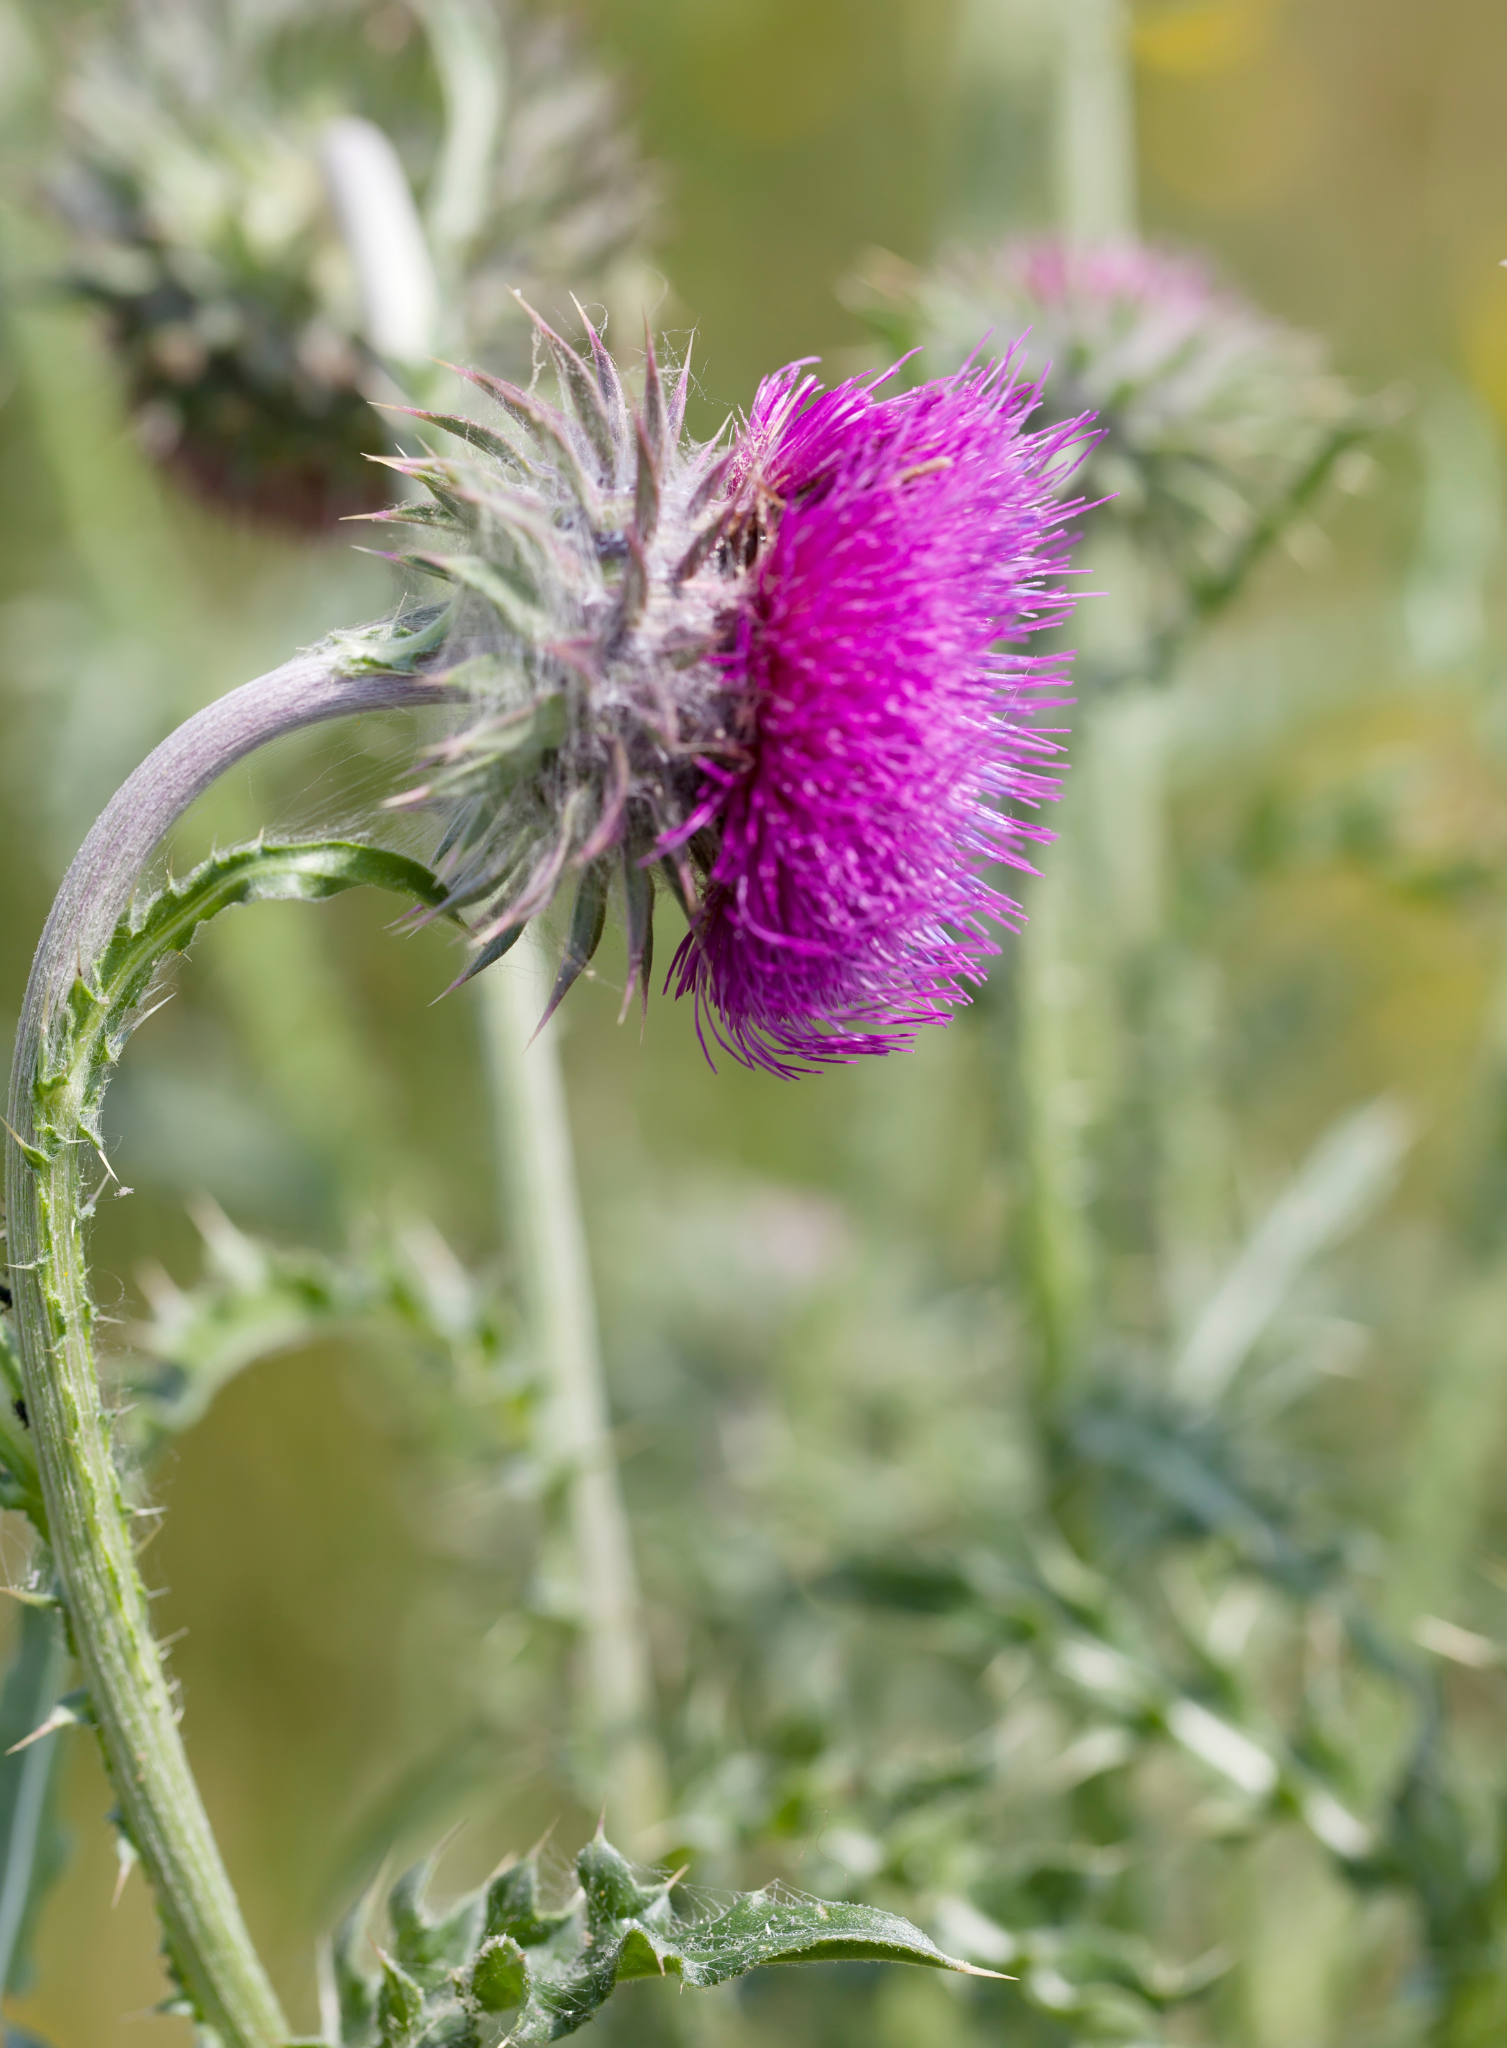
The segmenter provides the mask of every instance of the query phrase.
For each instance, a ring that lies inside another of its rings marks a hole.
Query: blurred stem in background
[[[1017,978],[1018,1022],[1016,1049],[1020,1072],[1016,1107],[1024,1126],[1029,1193],[1028,1246],[1021,1261],[1028,1283],[1040,1359],[1039,1396],[1045,1402],[1061,1389],[1080,1355],[1093,1297],[1094,1241],[1086,1213],[1088,1166],[1082,1154],[1086,1083],[1079,1072],[1080,1025],[1087,982],[1068,945],[1081,884],[1076,860],[1057,857],[1030,890],[1030,923],[1021,939]],[[1069,855],[1072,848],[1060,845],[1057,855]]]
[[[1058,17],[1059,42],[1056,174],[1058,225],[1065,236],[1080,244],[1133,236],[1138,232],[1133,82],[1130,60],[1130,21],[1127,0],[1050,0],[1050,11]]]
[[[504,1215],[529,1350],[545,1386],[545,1453],[566,1487],[579,1602],[589,1720],[585,1733],[607,1791],[609,1824],[622,1840],[635,1841],[668,1814],[665,1764],[654,1737],[652,1685],[628,1520],[615,1460],[586,1239],[580,1209],[555,1021],[537,1029],[552,978],[531,926],[514,958],[480,976],[479,1001],[495,1114]]]
[[[531,927],[512,965],[485,973],[478,1013],[494,1102],[498,1176],[529,1349],[544,1384],[549,1454],[563,1468],[584,1650],[581,1665],[589,1711],[579,1717],[609,1797],[611,1825],[630,1845],[669,1811],[665,1764],[653,1733],[652,1682],[627,1515],[616,1468],[595,1304],[554,1025],[537,1031],[551,981]],[[414,329],[415,308],[432,307],[439,321],[442,299],[424,228],[392,144],[369,122],[336,122],[327,136],[325,169],[360,285],[369,342],[378,355],[392,356],[388,338],[403,335],[410,361],[394,367],[421,390],[437,381],[425,360],[434,341]],[[476,7],[438,0],[429,10],[452,114],[450,139],[429,221],[451,286],[475,228],[503,108],[500,45]],[[478,72],[496,83],[491,93],[474,81]]]
[[[1091,1167],[1084,1153],[1088,1079],[1095,1064],[1082,1056],[1086,974],[1077,957],[1106,889],[1113,889],[1120,854],[1096,829],[1095,799],[1108,793],[1110,777],[1094,774],[1096,717],[1093,709],[1079,709],[1073,750],[1076,763],[1065,786],[1058,828],[1063,841],[1031,888],[1018,972],[1018,1107],[1025,1124],[1029,1188],[1027,1259],[1043,1374],[1042,1395],[1060,1391],[1080,1359],[1094,1291],[1094,1240],[1087,1216]],[[1135,235],[1136,165],[1128,9],[1122,0],[1050,0],[1046,11],[1055,31],[1055,204],[1061,235],[1080,244]],[[1131,632],[1137,608],[1133,551],[1119,547],[1109,576],[1091,540],[1081,555],[1088,565],[1078,586],[1090,594],[1074,620],[1075,638],[1118,639],[1118,620],[1104,613],[1127,614]],[[1146,841],[1146,819],[1139,818],[1131,839]]]

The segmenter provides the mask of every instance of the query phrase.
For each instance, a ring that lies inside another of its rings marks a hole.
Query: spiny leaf
[[[367,524],[395,524],[407,526],[452,529],[454,522],[454,513],[441,503],[422,503],[416,500],[389,507],[377,512],[358,516]]]
[[[77,1136],[64,1104],[74,1078],[83,1079],[81,1126],[86,1134],[93,1131],[104,1082],[133,1028],[136,1010],[161,962],[172,953],[186,951],[200,925],[229,907],[259,901],[284,900],[322,901],[362,884],[384,887],[438,908],[444,904],[444,890],[427,868],[401,854],[350,841],[318,841],[270,845],[260,842],[215,855],[123,918],[89,976],[73,983],[62,1030],[50,1043],[34,1084],[39,1138],[56,1143],[73,1143]]]
[[[181,880],[173,882],[119,924],[93,972],[94,990],[75,982],[75,994],[86,1008],[102,1003],[112,1011],[137,996],[162,958],[170,952],[186,950],[199,926],[226,908],[257,901],[287,900],[322,901],[362,884],[382,887],[439,907],[445,893],[428,869],[405,856],[374,846],[348,841],[273,843],[258,842],[212,856]]]
[[[504,1935],[489,1941],[478,1954],[470,1979],[470,1994],[485,2013],[498,2013],[515,2009],[525,2001],[528,1989],[528,1967],[522,1948],[511,1936]]]
[[[691,580],[714,551],[723,536],[723,518],[719,515],[697,534],[675,567],[672,580],[677,586]]]
[[[541,1911],[538,1900],[538,1874],[535,1856],[510,1861],[490,1879],[486,1889],[485,1929],[488,1937],[505,1934],[527,1948],[550,1940],[571,1919],[571,1909]]]
[[[688,339],[685,354],[679,367],[670,380],[666,392],[667,403],[666,416],[667,439],[671,445],[678,444],[682,436],[690,380],[692,351],[694,340],[694,335]]]
[[[388,1915],[392,1927],[395,1961],[416,1980],[426,1984],[460,1966],[476,1951],[484,1919],[485,1903],[480,1894],[464,1899],[447,1914],[436,1918],[426,1907],[425,1898],[438,1859],[433,1855],[407,1870],[388,1894]]]
[[[453,787],[456,776],[473,774],[477,760],[505,783],[514,774],[522,774],[535,768],[543,756],[561,746],[569,730],[570,706],[564,692],[541,699],[520,710],[490,717],[478,723],[467,737],[465,748],[452,749],[441,742],[424,757],[434,785]],[[463,688],[473,688],[473,671],[485,671],[491,657],[479,657],[452,672]],[[447,890],[447,903],[457,901],[452,884]],[[458,760],[458,769],[449,765]]]
[[[631,786],[631,772],[626,749],[620,738],[614,737],[611,743],[609,763],[604,774],[599,799],[599,815],[596,827],[575,855],[579,864],[591,863],[606,856],[614,847],[622,824]]]
[[[129,1378],[133,1396],[122,1425],[147,1454],[196,1423],[228,1381],[261,1360],[337,1331],[379,1331],[432,1362],[429,1376],[448,1392],[438,1415],[453,1419],[468,1452],[499,1445],[477,1429],[482,1413],[495,1418],[503,1447],[517,1450],[525,1437],[532,1390],[509,1366],[506,1316],[427,1225],[409,1224],[337,1256],[283,1248],[245,1237],[211,1204],[200,1203],[194,1214],[207,1245],[206,1274],[192,1289],[178,1289],[160,1272],[145,1276],[153,1317],[129,1332],[137,1362]]]
[[[417,419],[428,425],[436,427],[481,450],[510,466],[521,466],[522,459],[516,447],[504,438],[465,416],[435,412],[406,406],[385,406],[381,409]]]
[[[377,1988],[361,1967],[361,1958],[367,1947],[367,1930],[375,1903],[376,1887],[372,1886],[356,1902],[340,1923],[328,1948],[328,1969],[338,2011],[341,2048],[368,2048],[376,2039]]]
[[[319,901],[367,883],[394,890],[438,910],[445,904],[445,890],[429,870],[406,856],[351,841],[317,841],[270,845],[260,842],[215,855],[132,910],[120,923],[86,977],[80,974],[44,1043],[32,1085],[37,1139],[55,1152],[84,1140],[100,1146],[100,1110],[107,1080],[139,1018],[139,1008],[162,961],[187,949],[200,925],[228,907],[268,899]],[[24,1508],[45,1535],[46,1522],[37,1493],[34,1465],[20,1407],[19,1371],[8,1343],[0,1350],[0,1502]]]
[[[669,888],[688,924],[694,924],[697,916],[692,878],[682,850],[674,849],[660,861],[660,868]]]
[[[383,2043],[392,2043],[392,2048],[406,2048],[415,2039],[424,2010],[424,1994],[420,1985],[389,1956],[378,1950],[382,1973],[377,2000],[377,2020]]]
[[[578,501],[593,518],[598,512],[596,488],[584,471],[571,441],[568,420],[555,408],[506,381],[478,370],[457,367],[457,373],[490,395],[505,411],[529,432],[539,446],[556,463]]]
[[[351,672],[409,672],[419,659],[435,651],[443,642],[451,623],[449,605],[432,604],[417,607],[382,625],[330,635],[327,644],[339,654],[342,667]]]
[[[770,1889],[740,1896],[725,1910],[702,1919],[683,1917],[671,1902],[674,1880],[636,1870],[599,1834],[577,1857],[578,1896],[556,1912],[539,1911],[534,1858],[504,1868],[484,1890],[462,1899],[442,1918],[430,1918],[421,1898],[428,1865],[399,1882],[388,1913],[409,1944],[410,1966],[383,1954],[380,1987],[342,2001],[341,2048],[411,2048],[411,2044],[465,2048],[484,2039],[475,2016],[513,2014],[504,2038],[521,2048],[562,2039],[592,2019],[620,1983],[647,1976],[677,1975],[689,1986],[712,1987],[763,1965],[836,1960],[895,1961],[983,1976],[996,1975],[944,1954],[926,1935],[899,1916],[862,1904],[824,1902]],[[445,1967],[460,1929],[474,1929],[472,1952]],[[447,1957],[420,1960],[442,1938]]]
[[[518,943],[527,928],[528,919],[524,919],[507,926],[490,939],[468,962],[465,968],[446,992],[451,993],[502,958]]]

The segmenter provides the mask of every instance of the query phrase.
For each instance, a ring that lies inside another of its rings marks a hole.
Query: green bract
[[[574,913],[551,1009],[590,960],[602,935],[610,884],[621,877],[629,945],[629,985],[646,989],[652,951],[653,865],[686,907],[693,901],[696,839],[682,849],[677,838],[697,803],[706,757],[735,753],[726,685],[714,655],[737,585],[726,545],[729,460],[719,437],[701,444],[682,437],[688,365],[663,374],[652,345],[646,347],[642,401],[631,400],[613,360],[588,322],[590,364],[535,315],[536,336],[555,373],[560,403],[475,370],[465,373],[499,408],[494,426],[447,414],[417,413],[460,445],[395,463],[428,497],[377,516],[416,527],[421,538],[396,556],[454,589],[444,677],[467,705],[463,722],[425,758],[421,782],[398,802],[437,809],[447,821],[436,865],[450,907],[480,906],[471,974],[505,953],[568,877],[575,877]]]

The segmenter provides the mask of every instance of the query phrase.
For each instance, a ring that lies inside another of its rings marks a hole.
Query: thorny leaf
[[[1252,1810],[1294,1813],[1341,1864],[1365,1864],[1374,1853],[1374,1833],[1352,1810],[1350,1788],[1326,1772],[1244,1700],[1230,1673],[1205,1656],[1191,1673],[1172,1672],[1148,1641],[1136,1607],[1106,1581],[1049,1541],[1038,1541],[1034,1568],[1002,1570],[986,1559],[853,1559],[828,1576],[824,1588],[837,1596],[917,1614],[967,1615],[1008,1642],[1029,1644],[1038,1672],[1053,1692],[1102,1725],[1121,1728],[1129,1739],[1119,1760],[1127,1761],[1151,1741],[1167,1739]]]
[[[431,1367],[444,1395],[441,1412],[470,1451],[516,1445],[526,1437],[532,1385],[508,1363],[508,1320],[499,1303],[472,1278],[432,1227],[414,1221],[370,1237],[338,1255],[275,1246],[242,1233],[212,1204],[202,1200],[193,1211],[206,1248],[205,1272],[192,1288],[180,1289],[158,1268],[141,1276],[154,1313],[130,1332],[133,1354],[130,1425],[146,1452],[199,1421],[224,1384],[260,1360],[311,1343],[322,1335],[359,1328],[392,1335]],[[477,1433],[478,1410],[486,1413],[493,1427]]]
[[[578,886],[565,953],[538,1029],[542,1029],[576,981],[589,965],[600,943],[605,925],[607,902],[607,867],[599,860],[584,871]]]
[[[434,1916],[423,1902],[433,1865],[423,1864],[400,1881],[389,1896],[390,1950],[380,1950],[382,1978],[373,1981],[362,1968],[366,1912],[360,1908],[342,1927],[334,1947],[332,1978],[340,2015],[339,2048],[487,2048],[501,2039],[521,2045],[549,2042],[571,2034],[594,2017],[619,1984],[635,1978],[674,1975],[693,1987],[710,1987],[769,1964],[839,1960],[898,1961],[981,1976],[997,1975],[944,1954],[925,1934],[897,1915],[866,1905],[824,1902],[773,1888],[736,1897],[730,1906],[701,1918],[683,1916],[672,1903],[675,1878],[646,1878],[599,1834],[576,1857],[579,1891],[559,1909],[541,1908],[535,1857],[506,1865],[482,1888]]]
[[[48,1158],[83,1135],[100,1146],[99,1112],[110,1073],[139,1019],[139,1008],[164,960],[188,949],[200,925],[227,908],[255,901],[286,900],[321,901],[367,883],[438,905],[443,894],[427,868],[405,856],[348,840],[275,844],[260,841],[213,856],[123,917],[90,974],[76,978],[60,1026],[48,1042],[34,1084],[38,1146]]]
[[[255,901],[288,900],[320,901],[364,884],[388,888],[433,909],[444,894],[428,869],[405,856],[356,841],[325,841],[272,844],[259,841],[213,856],[144,902],[133,905],[90,970],[75,980],[65,1009],[43,1046],[33,1084],[37,1157],[43,1164],[84,1139],[104,1158],[100,1116],[107,1082],[141,1016],[141,1006],[166,958],[188,949],[200,925],[226,908]],[[25,1408],[20,1360],[6,1316],[0,1313],[0,1505],[24,1511],[45,1539],[47,1522]]]

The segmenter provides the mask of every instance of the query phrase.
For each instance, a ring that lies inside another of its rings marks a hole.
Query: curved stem
[[[95,1365],[82,1228],[93,1204],[81,1190],[89,1126],[84,1075],[56,1054],[69,1030],[74,985],[88,981],[163,834],[220,773],[273,737],[349,713],[442,701],[443,687],[391,672],[352,674],[352,657],[327,647],[305,654],[200,712],[163,743],[127,781],[93,827],[60,890],[37,951],[18,1029],[10,1093],[6,1183],[9,1260],[29,1421],[36,1442],[51,1545],[75,1648],[127,1835],[153,1881],[171,1966],[198,2015],[227,2048],[282,2048],[289,2031],[242,1920],[178,1732],[177,1711],[157,1653],[127,1511],[112,1458]]]
[[[652,1683],[627,1514],[614,1456],[590,1271],[553,1021],[535,1036],[549,983],[527,970],[536,956],[532,929],[514,958],[480,977],[485,1049],[496,1112],[505,1222],[515,1251],[525,1327],[547,1390],[550,1449],[565,1467],[591,1706],[615,1825],[630,1843],[666,1816],[665,1769],[652,1729]]]

